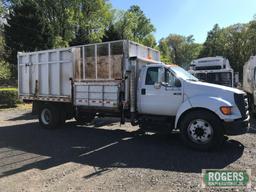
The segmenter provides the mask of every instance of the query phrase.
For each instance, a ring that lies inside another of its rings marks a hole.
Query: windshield
[[[173,66],[169,68],[171,69],[169,70],[173,71],[178,78],[181,78],[185,80],[198,81],[199,81],[198,79],[188,72],[182,68],[178,66]]]

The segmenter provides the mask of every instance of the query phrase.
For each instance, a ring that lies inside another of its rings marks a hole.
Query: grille
[[[234,98],[235,102],[239,109],[242,116],[242,119],[247,119],[249,115],[249,108],[248,99],[247,95],[243,94],[234,94]]]

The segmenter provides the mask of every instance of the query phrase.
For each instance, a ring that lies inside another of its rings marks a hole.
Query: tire
[[[181,133],[181,137],[185,144],[190,147],[197,150],[208,151],[215,149],[217,149],[220,147],[224,140],[224,133],[222,124],[220,119],[215,115],[208,111],[204,110],[199,110],[201,111],[194,111],[190,112],[184,116],[181,120],[179,128]]]
[[[58,107],[50,104],[45,104],[40,108],[39,117],[39,123],[41,127],[48,129],[57,129],[60,124],[62,120],[60,110],[59,112]]]

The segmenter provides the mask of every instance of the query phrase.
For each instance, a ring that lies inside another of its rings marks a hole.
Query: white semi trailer
[[[216,57],[209,57],[201,58],[194,60],[191,62],[189,72],[202,81],[226,86],[233,87],[235,86],[235,82],[238,82],[238,76],[234,78],[234,73],[229,63],[229,60],[225,58],[218,56]]]
[[[249,106],[250,108],[253,113],[256,113],[256,56],[251,56],[249,60],[247,61],[243,67],[243,90],[247,93],[249,101]]]
[[[19,95],[22,100],[33,101],[33,112],[38,114],[40,125],[46,128],[56,128],[62,124],[68,119],[75,118],[81,122],[91,122],[95,116],[109,116],[120,117],[120,122],[124,123],[125,119],[129,119],[132,125],[139,125],[144,128],[149,124],[159,122],[172,130],[178,128],[185,143],[194,148],[206,150],[222,145],[224,135],[242,134],[247,131],[249,117],[246,94],[242,91],[237,89],[202,82],[178,66],[164,64],[160,62],[160,55],[158,51],[127,40],[100,43],[67,48],[25,53],[18,53],[19,89]]]

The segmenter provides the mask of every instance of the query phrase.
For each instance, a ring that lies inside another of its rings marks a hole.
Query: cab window
[[[165,83],[169,84],[167,85],[171,87],[175,86],[175,82],[176,78],[168,69],[165,69]]]
[[[159,73],[158,71],[159,67],[151,67],[149,68],[148,68],[146,76],[146,80],[145,84],[148,85],[154,85],[157,81],[158,83],[158,77]]]

